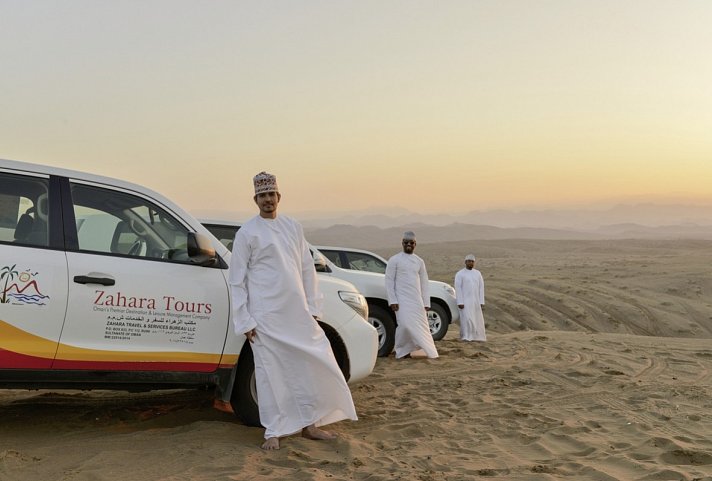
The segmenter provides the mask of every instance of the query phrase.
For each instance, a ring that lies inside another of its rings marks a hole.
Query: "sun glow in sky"
[[[426,1],[410,0],[306,1],[65,0],[4,0],[0,2],[0,157],[90,171],[143,184],[163,193],[199,216],[211,212],[253,212],[251,176],[264,169],[278,175],[285,212],[363,210],[384,205],[423,213],[454,212],[498,208],[561,207],[636,198],[712,202],[712,2],[705,0],[556,0]]]

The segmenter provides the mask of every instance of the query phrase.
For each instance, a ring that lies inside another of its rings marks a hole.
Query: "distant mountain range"
[[[522,210],[485,210],[454,214],[420,214],[398,207],[371,208],[358,212],[339,213],[322,211],[304,212],[284,212],[302,222],[309,241],[322,245],[348,245],[354,247],[378,247],[397,244],[404,230],[415,230],[420,242],[448,242],[446,241],[526,238],[531,239],[618,239],[630,238],[651,239],[699,239],[712,240],[712,205],[637,203],[595,208]],[[245,220],[256,213],[216,212],[203,212],[199,217],[219,219]]]
[[[310,241],[322,245],[329,244],[374,247],[397,244],[404,230],[415,230],[420,242],[440,242],[470,240],[487,240],[520,238],[535,239],[622,239],[629,238],[652,239],[699,239],[712,240],[712,205],[696,205],[640,203],[636,204],[620,204],[611,207],[563,210],[508,210],[474,211],[461,214],[426,215],[400,210],[391,214],[353,213],[336,217],[318,216],[314,213],[300,217]]]
[[[323,212],[306,212],[292,215],[298,218],[305,227],[325,227],[342,224],[351,225],[370,225],[384,228],[401,225],[420,224],[443,226],[454,224],[467,224],[493,226],[505,228],[520,227],[541,227],[553,229],[578,230],[594,230],[603,226],[622,224],[634,224],[651,227],[677,225],[712,225],[712,205],[657,204],[653,203],[622,204],[601,208],[518,210],[486,210],[449,214],[421,214],[397,208],[370,209],[362,212],[335,213]]]
[[[423,224],[408,224],[385,228],[374,226],[335,225],[324,228],[306,228],[305,235],[312,244],[338,246],[342,245],[365,248],[379,248],[399,244],[402,234],[406,230],[412,230],[416,233],[419,243],[435,243],[472,240],[527,239],[572,240],[618,239],[689,239],[712,240],[712,226],[678,225],[651,227],[635,224],[620,224],[604,226],[588,231],[529,227],[507,228],[493,226],[456,223],[445,226],[438,226]]]

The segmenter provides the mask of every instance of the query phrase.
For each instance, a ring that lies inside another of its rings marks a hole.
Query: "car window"
[[[211,224],[203,224],[208,231],[214,236],[224,245],[230,250],[232,250],[233,242],[237,231],[239,230],[240,226],[227,226]]]
[[[187,242],[188,230],[183,225],[161,208],[141,197],[117,191],[80,184],[72,184],[71,188],[74,212],[76,220],[79,250],[93,252],[187,262]]]
[[[0,242],[38,246],[48,246],[48,239],[49,204],[48,193],[48,179],[28,176],[0,173]]]
[[[333,263],[337,266],[343,268],[342,262],[338,251],[322,250],[319,251],[325,256]]]
[[[314,261],[315,268],[317,272],[327,272],[325,273],[332,272],[328,265],[325,256],[318,250],[314,249],[310,247],[309,250],[312,257]]]
[[[379,259],[369,254],[352,252],[345,252],[345,255],[348,261],[349,269],[366,271],[370,272],[385,273],[386,268],[386,264]]]

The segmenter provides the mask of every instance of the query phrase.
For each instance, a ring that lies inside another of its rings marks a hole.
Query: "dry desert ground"
[[[426,260],[431,278],[451,282],[466,253],[476,253],[486,284],[488,343],[461,343],[456,324],[438,344],[439,360],[379,358],[373,375],[351,386],[360,420],[332,425],[341,437],[332,443],[288,437],[276,453],[259,450],[262,431],[241,425],[230,414],[214,409],[210,392],[176,391],[151,393],[18,391],[0,391],[0,480],[118,481],[123,480],[205,481],[222,480],[411,480],[434,481],[487,480],[712,480],[712,241],[557,241],[507,240],[418,245],[416,252]],[[383,247],[375,250],[386,256],[396,252]]]

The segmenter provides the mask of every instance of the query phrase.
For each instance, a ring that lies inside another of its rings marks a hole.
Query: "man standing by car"
[[[245,223],[237,233],[234,240],[229,275],[232,298],[232,319],[236,333],[245,335],[251,344],[255,362],[255,374],[260,420],[265,429],[265,441],[261,447],[267,450],[280,449],[279,438],[301,431],[303,437],[321,440],[335,439],[336,435],[317,427],[345,419],[357,420],[350,391],[336,361],[327,338],[317,321],[321,313],[321,300],[314,265],[300,224],[289,217],[276,215],[280,198],[275,175],[262,172],[254,176],[255,200],[260,213]]]
[[[428,358],[437,358],[438,354],[430,331],[427,316],[427,311],[430,307],[430,301],[427,271],[423,260],[418,256],[414,254],[416,243],[415,235],[411,230],[403,234],[402,245],[403,251],[391,257],[388,261],[385,274],[385,281],[389,305],[396,315],[397,325],[395,336],[395,355],[397,359],[408,357],[413,353],[419,350],[423,350]]]
[[[485,327],[482,309],[485,303],[484,296],[484,282],[480,271],[474,269],[476,260],[474,254],[470,254],[465,257],[465,267],[456,273],[455,280],[455,285],[458,307],[461,311],[460,316],[460,340],[467,341],[486,341]]]

